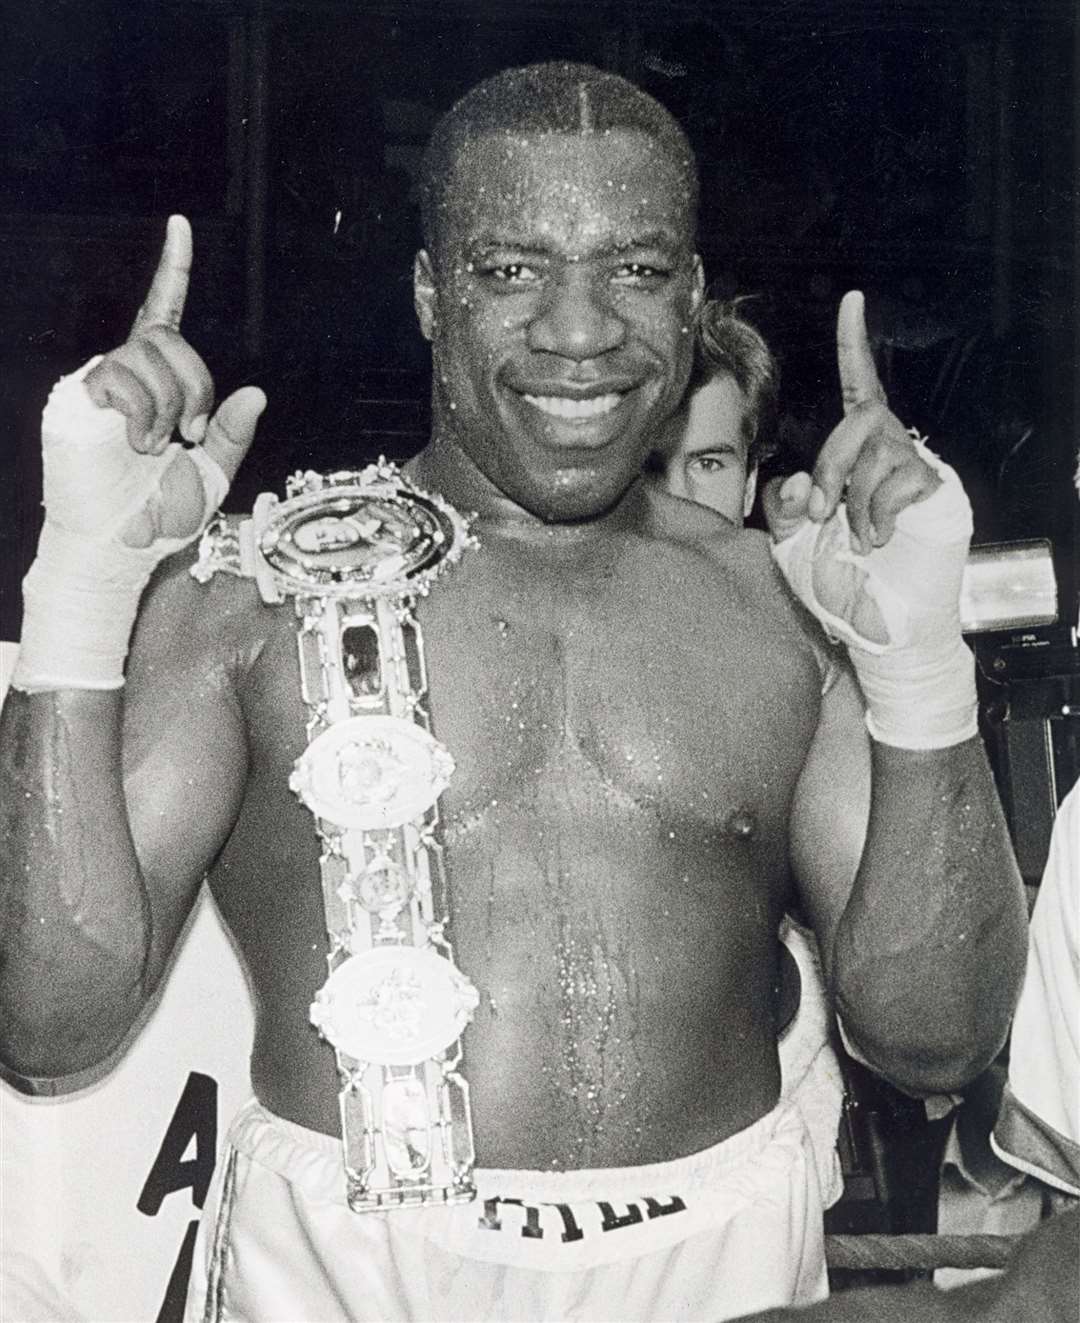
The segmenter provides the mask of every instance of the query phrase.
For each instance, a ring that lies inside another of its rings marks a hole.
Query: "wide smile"
[[[527,424],[530,418],[535,420],[529,430],[539,447],[559,452],[595,451],[615,443],[623,436],[635,413],[640,395],[639,383],[627,379],[609,380],[584,389],[567,389],[560,383],[537,383],[534,389],[527,389],[524,384],[511,390],[519,405],[519,418]]]
[[[602,417],[612,412],[622,402],[625,392],[611,392],[588,398],[578,399],[555,395],[536,395],[523,393],[522,398],[533,407],[548,417],[572,423],[588,422]]]

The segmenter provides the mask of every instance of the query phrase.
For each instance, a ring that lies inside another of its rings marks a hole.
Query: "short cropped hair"
[[[728,373],[733,379],[746,399],[743,426],[748,444],[748,468],[769,457],[775,448],[772,437],[776,414],[779,385],[779,369],[775,358],[761,334],[738,313],[741,300],[723,301],[708,298],[699,307],[695,320],[694,359],[687,391],[688,395],[717,376]]]
[[[685,177],[688,214],[696,234],[700,181],[694,152],[684,132],[670,112],[646,92],[624,78],[583,63],[557,61],[504,70],[476,85],[451,107],[436,125],[422,159],[419,187],[424,245],[434,257],[440,236],[440,215],[446,203],[445,191],[458,156],[476,137],[498,133],[594,133],[612,130],[635,130],[647,135],[669,151],[672,160]]]

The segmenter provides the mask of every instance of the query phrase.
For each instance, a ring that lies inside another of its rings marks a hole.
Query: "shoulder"
[[[168,672],[206,664],[215,665],[234,658],[238,648],[255,641],[269,613],[261,601],[254,580],[221,570],[209,576],[193,574],[200,560],[199,542],[163,560],[155,571],[141,601],[129,661],[129,672],[137,673],[145,667]],[[241,516],[224,516],[220,525],[235,533]]]
[[[761,591],[782,600],[788,595],[770,553],[768,535],[759,530],[742,527],[709,508],[687,499],[669,494],[658,482],[644,483],[647,536],[710,562],[718,568],[755,579]]]
[[[709,508],[690,500],[670,494],[660,482],[652,478],[644,478],[639,488],[645,521],[649,536],[688,547],[714,547],[733,539],[742,531],[728,519]]]
[[[830,642],[819,624],[791,593],[773,557],[770,536],[762,530],[738,527],[712,510],[666,492],[659,484],[649,484],[647,492],[651,536],[699,562],[701,570],[723,576],[747,610],[774,635],[786,637],[796,649],[811,656],[820,674],[822,693],[828,691],[845,665],[844,650]]]

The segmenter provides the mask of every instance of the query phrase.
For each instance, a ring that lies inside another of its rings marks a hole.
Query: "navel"
[[[758,824],[756,815],[746,806],[738,806],[729,813],[724,822],[723,828],[724,834],[736,840],[749,841],[757,835]]]

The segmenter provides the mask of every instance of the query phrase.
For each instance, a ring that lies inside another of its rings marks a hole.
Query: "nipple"
[[[749,840],[755,836],[757,831],[757,819],[753,812],[744,806],[740,806],[733,810],[727,817],[724,823],[724,833],[738,840]]]

